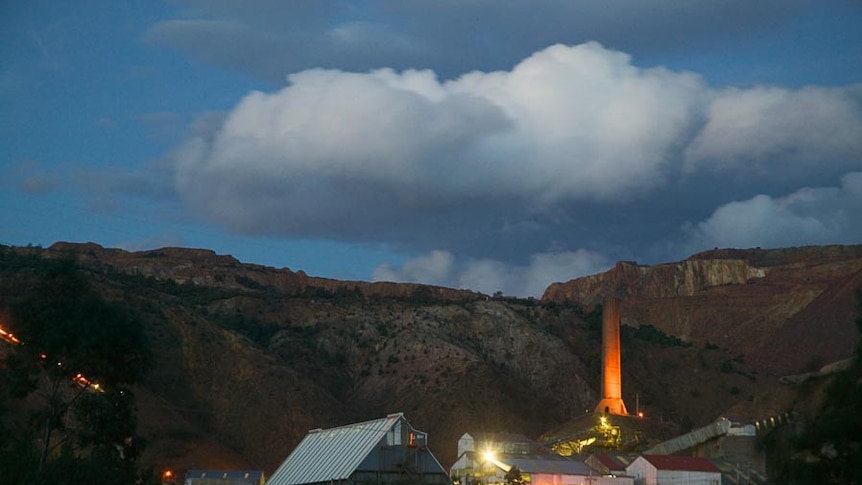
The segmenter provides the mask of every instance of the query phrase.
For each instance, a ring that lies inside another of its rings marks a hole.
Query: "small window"
[[[402,428],[400,422],[394,425],[387,433],[386,438],[386,444],[390,446],[397,446],[401,445],[403,440],[402,435]]]

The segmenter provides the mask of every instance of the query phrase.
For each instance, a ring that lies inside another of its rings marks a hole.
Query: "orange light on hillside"
[[[71,379],[71,380],[81,388],[90,390],[96,392],[104,392],[100,385],[91,381],[84,376],[80,372]]]
[[[91,382],[85,377],[81,374],[79,373],[72,378],[72,381],[80,386],[85,388],[90,386]]]
[[[17,345],[21,343],[19,339],[14,336],[13,334],[8,332],[0,326],[0,339],[1,339],[13,345]]]
[[[643,418],[644,417],[644,413],[641,411],[642,412],[638,412],[638,416],[639,418]]]
[[[72,382],[85,389],[89,389],[95,392],[105,392],[103,388],[98,383],[94,383],[78,372],[74,377],[70,378]],[[10,333],[0,326],[0,340],[3,340],[11,344],[20,345],[21,341],[11,333]],[[39,357],[43,360],[46,360],[48,356],[44,353],[40,353]],[[62,362],[57,362],[57,366],[62,366]]]

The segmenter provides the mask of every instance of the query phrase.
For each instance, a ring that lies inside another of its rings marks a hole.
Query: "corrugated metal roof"
[[[295,485],[347,479],[391,428],[400,420],[404,419],[402,414],[393,414],[384,418],[322,430],[320,429],[310,431],[291,453],[270,478],[266,485]]]
[[[591,469],[582,461],[574,458],[554,457],[545,455],[527,454],[502,454],[496,457],[496,460],[507,465],[516,467],[523,473],[533,473],[567,475],[591,475]]]
[[[468,435],[474,439],[474,441],[480,441],[508,443],[533,443],[533,440],[531,440],[522,434],[512,433],[476,432],[469,432],[464,435]]]
[[[722,416],[714,422],[702,427],[677,437],[661,443],[645,451],[644,454],[657,455],[670,455],[674,453],[694,447],[696,445],[727,434],[731,426],[731,422]]]
[[[625,471],[626,467],[633,461],[631,456],[618,452],[610,452],[606,453],[595,454],[592,456],[609,469],[609,470],[618,471]]]
[[[642,455],[642,458],[649,462],[659,470],[688,471],[696,471],[720,473],[720,471],[710,460],[700,457],[696,457],[676,455]]]

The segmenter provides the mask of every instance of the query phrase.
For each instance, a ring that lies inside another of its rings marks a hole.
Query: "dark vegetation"
[[[262,348],[268,347],[271,339],[282,327],[275,323],[263,320],[253,315],[250,316],[240,312],[236,312],[232,314],[218,314],[213,318],[219,325],[228,330],[236,332],[246,337],[257,345]]]
[[[814,484],[837,485],[862,483],[862,339],[859,340],[850,367],[836,375],[825,383],[825,394],[817,412],[809,416],[793,414],[791,424],[772,430],[763,440],[773,471],[773,483],[793,485]],[[858,291],[857,329],[862,333],[862,291]],[[806,385],[800,389],[800,394],[812,392]]]
[[[151,361],[151,353],[141,324],[119,305],[104,300],[92,289],[71,260],[41,260],[1,250],[0,266],[18,275],[17,284],[32,281],[32,290],[11,306],[10,323],[22,344],[4,350],[0,364],[0,483],[68,484],[87,483],[123,484],[149,479],[150,475],[139,472],[136,461],[145,443],[136,435],[134,396],[129,389],[147,370]],[[72,381],[80,374],[85,380]]]
[[[466,430],[507,431],[536,436],[577,416],[594,405],[600,382],[602,308],[506,297],[440,300],[429,287],[393,296],[366,297],[359,286],[324,287],[309,285],[287,295],[263,272],[200,269],[215,285],[185,283],[119,270],[107,263],[88,264],[42,259],[39,251],[10,251],[0,246],[0,316],[27,345],[16,349],[0,341],[0,470],[27,483],[85,483],[98,473],[132,480],[146,457],[148,464],[183,458],[185,445],[199,447],[204,437],[241,456],[248,465],[263,469],[275,466],[309,429],[339,425],[401,411],[434,437],[434,452],[445,465],[453,459],[452,443]],[[710,342],[696,346],[659,330],[663,321],[621,328],[624,400],[633,413],[636,401],[647,415],[687,431],[713,420],[735,402],[750,400],[764,386],[741,356]],[[146,393],[160,400],[159,406],[139,409],[150,429],[148,446],[136,433],[136,405]],[[68,384],[72,366],[106,388],[106,393],[93,393]],[[835,400],[845,405],[834,412],[854,409],[852,386],[836,391]],[[792,439],[795,454],[816,447],[802,430]],[[62,370],[51,368],[33,356],[43,352],[64,362]],[[147,262],[171,258],[153,251]],[[0,472],[0,485],[10,481]],[[57,396],[49,399],[56,381]],[[152,360],[149,348],[159,349]]]
[[[620,333],[620,338],[622,346],[649,344],[658,347],[690,347],[693,345],[674,336],[668,335],[649,324],[645,324],[638,327],[622,326]]]

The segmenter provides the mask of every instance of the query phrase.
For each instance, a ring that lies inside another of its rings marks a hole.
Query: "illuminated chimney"
[[[622,398],[621,388],[620,329],[620,300],[616,297],[607,297],[604,303],[603,310],[602,376],[602,398],[595,409],[595,413],[606,413],[618,415],[628,415],[627,411]]]

